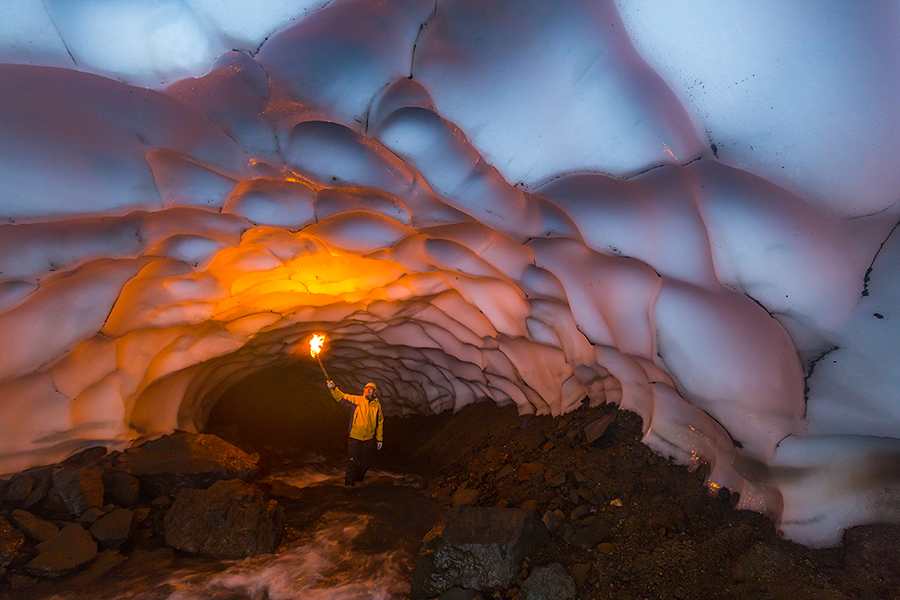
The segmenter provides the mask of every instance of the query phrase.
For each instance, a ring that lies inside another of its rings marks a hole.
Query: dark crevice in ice
[[[805,417],[808,404],[810,388],[809,382],[815,370],[817,363],[833,352],[839,350],[841,346],[835,345],[826,350],[817,357],[810,361],[804,381],[804,419]]]
[[[426,20],[420,24],[413,46],[411,56],[410,69],[408,77],[410,79],[414,79],[414,65],[416,48],[420,37],[424,29],[432,18],[436,15],[438,7],[437,0],[435,0],[434,8],[432,12]]]
[[[900,222],[897,222],[880,245],[873,258],[864,276],[863,284],[863,288],[861,293],[861,297],[865,297],[869,295],[868,286],[870,279],[870,275],[874,269],[874,265],[880,253],[888,241],[900,225]]]

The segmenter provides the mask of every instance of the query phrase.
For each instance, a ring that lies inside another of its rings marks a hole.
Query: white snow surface
[[[532,0],[271,1],[14,0],[0,9],[0,345],[0,473],[53,462],[90,445],[124,446],[137,437],[202,428],[213,404],[236,380],[273,364],[294,364],[313,393],[326,393],[307,345],[312,333],[325,333],[327,369],[346,390],[375,380],[392,415],[446,411],[484,400],[516,405],[521,413],[562,414],[581,404],[612,402],[643,417],[646,444],[683,463],[711,462],[710,484],[740,492],[740,507],[768,513],[789,538],[815,546],[838,544],[843,528],[872,521],[900,522],[900,480],[893,465],[900,459],[900,329],[899,160],[893,146],[900,133],[900,15],[890,3],[792,2],[577,0],[558,5]]]

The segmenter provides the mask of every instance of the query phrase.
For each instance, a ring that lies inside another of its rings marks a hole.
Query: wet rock
[[[52,467],[37,467],[17,474],[12,477],[6,492],[5,501],[7,505],[27,509],[42,501],[50,490],[52,483]]]
[[[104,550],[83,571],[72,576],[67,580],[67,584],[72,587],[82,586],[92,582],[127,560],[125,556],[114,550]]]
[[[76,469],[70,468],[63,468],[53,473],[52,478],[53,485],[51,493],[57,497],[70,515],[76,517],[92,507],[98,508],[103,506],[104,496],[104,489],[102,481],[102,469],[94,464]]]
[[[577,596],[577,590],[575,582],[565,571],[560,563],[555,563],[551,566],[535,568],[531,574],[521,586],[518,596],[520,600],[574,600]]]
[[[440,525],[426,536],[413,572],[412,599],[432,598],[454,587],[475,590],[487,590],[497,588],[508,588],[515,580],[524,558],[546,534],[546,530],[535,513],[510,508],[462,506],[451,511]]]
[[[25,537],[23,533],[9,522],[5,517],[0,516],[0,568],[8,566],[18,559],[22,558],[24,553]]]
[[[258,455],[250,455],[214,435],[177,432],[143,444],[120,457],[116,468],[139,479],[149,499],[164,494],[173,496],[182,490],[190,488],[203,489],[220,480],[227,479],[251,480],[258,472]]]
[[[105,493],[105,502],[114,504],[126,508],[134,508],[140,501],[140,493],[139,480],[125,472],[119,471],[107,471],[102,477]]]
[[[118,549],[133,535],[135,524],[135,516],[133,511],[125,508],[115,508],[110,512],[96,520],[90,528],[91,535],[105,548]]]
[[[284,513],[274,500],[270,500],[258,489],[237,479],[214,482],[207,490],[185,489],[176,498],[164,519],[165,540],[168,545],[179,550],[223,558],[239,558],[274,552],[281,540],[284,528]]]
[[[38,556],[31,561],[25,566],[25,570],[29,575],[43,577],[56,577],[64,575],[76,569],[94,559],[97,555],[97,545],[90,534],[78,524],[70,523],[64,527],[55,535],[37,546]]]
[[[10,519],[14,525],[26,535],[30,539],[36,542],[42,542],[56,534],[60,530],[55,524],[40,518],[27,511],[20,509],[15,509],[10,515]]]

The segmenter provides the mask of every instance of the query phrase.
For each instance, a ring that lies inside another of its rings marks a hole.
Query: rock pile
[[[60,577],[82,569],[92,577],[97,577],[123,561],[136,543],[156,537],[178,550],[224,558],[238,558],[276,551],[284,530],[284,514],[276,502],[250,483],[258,472],[258,458],[212,435],[178,432],[119,452],[108,453],[106,448],[90,448],[59,464],[33,468],[0,481],[0,586],[15,590],[33,585],[40,579]]]
[[[708,466],[701,463],[693,472],[665,460],[640,443],[642,432],[640,417],[612,406],[584,407],[560,417],[516,415],[514,409],[500,409],[486,404],[469,406],[450,418],[434,417],[430,427],[411,418],[407,428],[391,434],[410,438],[416,454],[418,472],[428,482],[424,493],[444,504],[447,509],[501,507],[539,514],[549,538],[527,555],[514,581],[492,586],[445,578],[448,570],[435,567],[425,574],[419,571],[430,563],[420,559],[413,585],[423,591],[421,580],[443,582],[419,593],[443,600],[485,598],[584,598],[601,599],[648,598],[863,598],[900,597],[900,572],[896,571],[900,526],[865,526],[847,530],[843,548],[816,550],[782,540],[771,521],[760,513],[734,509],[740,498],[726,488],[713,491],[707,482]],[[435,563],[439,557],[433,540],[426,541],[421,552]]]

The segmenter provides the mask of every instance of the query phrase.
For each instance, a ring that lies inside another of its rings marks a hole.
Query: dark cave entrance
[[[288,448],[300,451],[325,452],[346,450],[349,412],[333,400],[320,377],[316,379],[295,366],[273,366],[249,375],[228,389],[211,409],[205,430],[238,445],[261,449],[267,447]]]

